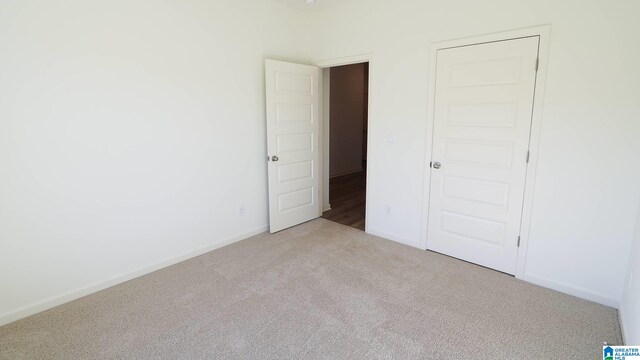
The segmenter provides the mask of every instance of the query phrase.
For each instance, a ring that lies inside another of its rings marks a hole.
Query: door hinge
[[[517,242],[517,246],[519,249],[520,245],[521,236],[518,236]]]
[[[530,152],[528,149],[526,157],[526,163],[529,163],[530,159]]]
[[[539,69],[539,58],[536,59],[535,67],[535,71],[538,71]]]

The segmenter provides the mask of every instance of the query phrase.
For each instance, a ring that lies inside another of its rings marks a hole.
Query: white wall
[[[280,4],[261,0],[90,1],[78,0],[45,1],[2,0],[0,10],[0,324],[160,266],[183,254],[191,254],[264,229],[267,224],[263,58],[267,57],[306,62],[307,47],[297,31],[305,22],[298,12]],[[246,215],[239,216],[239,206],[246,207]]]
[[[364,63],[334,67],[330,69],[330,141],[330,177],[338,176],[361,171],[363,155],[362,151],[364,119],[365,73]]]
[[[367,222],[369,231],[413,245],[418,245],[423,212],[421,195],[428,182],[424,175],[429,156],[425,157],[425,140],[431,135],[426,127],[428,50],[431,42],[447,40],[544,24],[552,24],[551,41],[541,138],[525,279],[616,307],[621,298],[626,270],[626,263],[612,260],[629,252],[640,190],[636,185],[640,178],[640,141],[640,72],[636,69],[640,60],[640,51],[638,45],[640,2],[633,0],[496,0],[481,2],[470,0],[444,1],[422,1],[352,0],[313,14],[312,25],[315,29],[315,60],[320,61],[366,53],[373,53],[370,68],[369,161]],[[384,209],[387,205],[392,209],[388,215]]]
[[[630,251],[628,270],[622,300],[620,306],[620,315],[621,325],[623,329],[625,343],[629,345],[640,345],[640,210],[636,222],[636,228],[631,253]]]

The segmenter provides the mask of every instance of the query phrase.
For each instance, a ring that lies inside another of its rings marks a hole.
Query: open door
[[[320,92],[319,77],[320,69],[312,66],[269,60],[265,60],[266,78],[266,106],[268,161],[269,208],[270,222],[270,232],[273,233],[315,218],[320,217],[319,194],[319,168],[320,154],[318,146],[319,142],[319,96]]]

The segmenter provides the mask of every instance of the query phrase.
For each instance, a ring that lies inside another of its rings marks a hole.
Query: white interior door
[[[537,68],[539,36],[437,50],[437,57],[432,164],[427,245],[429,249],[511,274],[515,274],[528,156],[528,151]]]
[[[310,66],[270,60],[265,60],[266,78],[266,102],[269,198],[270,232],[276,232],[320,216],[319,195],[319,169],[320,153],[318,148],[319,140],[319,124],[318,120],[320,87],[319,82],[319,68]]]

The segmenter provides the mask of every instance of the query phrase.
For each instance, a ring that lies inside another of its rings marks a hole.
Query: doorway
[[[323,213],[323,218],[365,231],[367,150],[368,116],[369,62],[359,63],[332,67],[324,69],[324,100],[325,122],[324,143],[328,150],[324,157],[329,161],[324,165],[327,170],[324,175],[328,178],[328,185],[325,190],[328,194],[328,205]]]

